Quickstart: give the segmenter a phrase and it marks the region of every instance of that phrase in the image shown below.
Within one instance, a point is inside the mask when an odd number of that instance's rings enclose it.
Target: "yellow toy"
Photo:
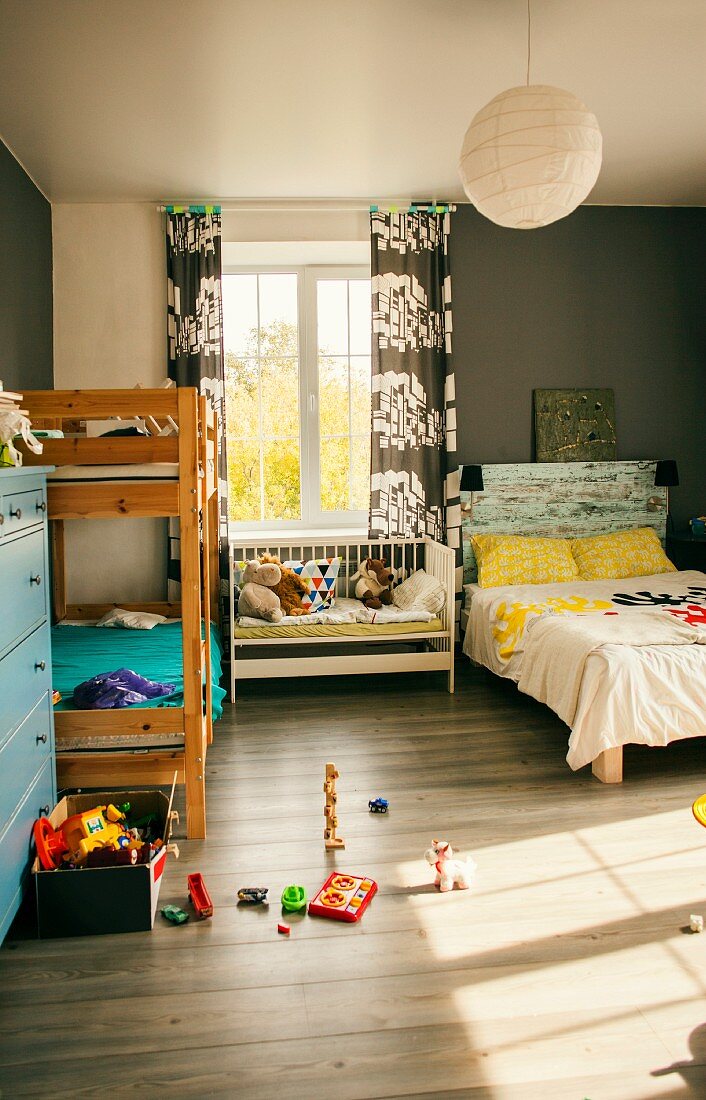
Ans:
[[[695,800],[692,806],[692,811],[694,816],[698,823],[705,827],[706,827],[706,794],[704,794]]]
[[[89,852],[97,848],[111,848],[116,850],[130,846],[133,838],[124,825],[125,815],[112,804],[107,806],[99,806],[68,818],[60,827],[66,844],[74,861],[80,863],[84,861]]]

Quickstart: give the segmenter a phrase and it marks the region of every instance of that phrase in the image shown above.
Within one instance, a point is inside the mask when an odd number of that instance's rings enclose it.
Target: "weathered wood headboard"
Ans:
[[[649,526],[655,529],[664,544],[666,530],[666,489],[654,486],[656,461],[638,461],[502,464],[482,464],[484,491],[473,493],[473,514],[462,510],[462,524],[464,559],[464,582],[476,580],[476,564],[470,542],[470,534],[489,533],[565,537],[579,537],[637,527]],[[469,504],[471,493],[461,493],[461,506]],[[651,498],[660,503],[656,506],[647,507]]]

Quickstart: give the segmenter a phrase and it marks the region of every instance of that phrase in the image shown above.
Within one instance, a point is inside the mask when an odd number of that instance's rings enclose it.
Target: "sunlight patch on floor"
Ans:
[[[570,1024],[566,1014],[554,1011],[548,1005],[533,1014],[523,1014],[522,1005],[517,1005],[509,1039],[507,1020],[469,1014],[465,995],[455,995],[454,1002],[460,1018],[465,1020],[473,1050],[482,1052],[484,1069],[491,1085],[527,1082],[533,1080],[545,1082],[554,1078],[564,1079],[570,1066],[570,1076],[589,1076],[600,1073],[628,1074],[632,1072],[644,1072],[646,1065],[658,1069],[672,1064],[670,1053],[642,1016],[638,1005],[616,1011],[582,1009],[572,1006]]]
[[[683,1083],[675,1063],[690,1056],[689,1038],[706,1014],[706,936],[688,936],[681,933],[690,913],[706,911],[706,845],[688,807],[677,810],[539,836],[530,836],[482,848],[474,854],[479,872],[471,891],[442,894],[428,891],[435,871],[410,862],[399,865],[400,878],[421,888],[409,897],[429,947],[449,977],[448,990],[457,1016],[467,1027],[473,1051],[482,1051],[488,1079],[497,1085],[564,1077],[569,1063],[576,1075],[645,1073],[644,1097],[660,1096]],[[508,1042],[507,1021],[512,1020],[512,1039]]]
[[[475,883],[469,892],[410,894],[410,901],[436,955],[444,962],[513,943],[529,945],[558,937],[605,932],[615,933],[614,951],[627,943],[626,939],[650,941],[665,934],[658,930],[659,915],[666,910],[680,910],[672,934],[679,936],[680,923],[688,923],[689,912],[701,912],[706,906],[706,843],[687,809],[487,846],[473,854],[479,867]],[[425,869],[419,862],[399,864],[401,881],[421,886],[434,880],[434,868]]]

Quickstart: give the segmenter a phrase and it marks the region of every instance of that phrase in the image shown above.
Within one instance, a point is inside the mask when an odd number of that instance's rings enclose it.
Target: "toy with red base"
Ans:
[[[308,911],[310,915],[317,915],[347,922],[354,922],[360,919],[377,891],[377,884],[373,879],[333,872],[309,904]]]
[[[214,909],[213,904],[206,888],[202,875],[199,873],[193,873],[188,875],[187,880],[189,898],[197,914],[202,920],[213,916]]]
[[[70,816],[55,830],[49,819],[45,817],[39,818],[34,824],[33,833],[38,856],[44,870],[56,869],[64,862],[72,861],[83,866],[89,854],[100,849],[119,851],[125,849],[142,848],[142,841],[128,831],[125,823],[126,815],[113,804],[94,807]]]

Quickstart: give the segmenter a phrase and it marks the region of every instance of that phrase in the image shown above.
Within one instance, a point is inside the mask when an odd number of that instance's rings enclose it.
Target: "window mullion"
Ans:
[[[309,368],[310,346],[309,320],[308,283],[306,269],[299,269],[297,276],[299,311],[298,315],[299,321],[300,425],[300,501],[301,519],[304,524],[311,524],[313,517],[311,494],[312,470],[311,436],[313,415],[311,409]]]
[[[320,402],[318,365],[317,282],[315,273],[308,269],[305,274],[305,307],[306,353],[305,368],[307,403],[307,449],[309,464],[307,492],[310,523],[321,523],[320,446]]]
[[[262,412],[262,377],[260,299],[260,277],[258,273],[257,277],[257,292],[256,296],[257,310],[257,360],[258,382],[258,436],[260,499],[260,521],[264,522],[266,518],[265,513],[264,461],[263,417]]]
[[[353,495],[353,456],[352,433],[352,404],[351,381],[351,342],[350,319],[350,280],[346,280],[347,330],[347,376],[348,398],[348,442],[349,456],[348,479],[348,498],[347,502],[348,510],[351,510]]]

